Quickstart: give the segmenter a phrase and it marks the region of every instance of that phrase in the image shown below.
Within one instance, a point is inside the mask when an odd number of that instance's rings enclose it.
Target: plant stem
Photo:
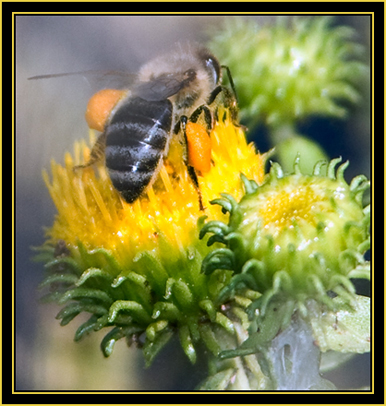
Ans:
[[[262,390],[270,388],[270,380],[262,372],[257,359],[257,354],[242,356],[222,360],[216,357],[211,357],[209,361],[209,377],[200,385],[199,389],[204,390]],[[222,350],[228,350],[236,348],[248,338],[248,332],[244,329],[239,321],[234,321],[235,336],[227,333],[221,328],[216,331],[217,340]]]
[[[320,349],[314,342],[311,326],[308,322],[299,317],[295,314],[289,327],[284,330],[273,339],[265,356],[268,363],[272,379],[276,384],[276,390],[333,390],[337,388],[330,382],[322,378],[319,373],[320,355]]]
[[[263,347],[259,347],[254,354],[244,355],[222,360],[213,357],[210,361],[209,368],[209,378],[200,386],[200,390],[332,390],[336,389],[332,383],[322,378],[319,373],[320,349],[315,345],[310,324],[295,313],[289,326],[278,334],[272,341]],[[234,320],[235,335],[228,334],[219,329],[216,333],[219,345],[223,351],[237,348],[248,339],[249,335],[240,322]]]

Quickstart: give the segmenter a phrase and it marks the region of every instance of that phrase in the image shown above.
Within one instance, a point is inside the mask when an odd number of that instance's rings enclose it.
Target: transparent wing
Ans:
[[[132,87],[137,80],[137,74],[119,71],[88,70],[82,71],[74,72],[53,74],[41,75],[34,76],[27,79],[29,80],[35,80],[56,78],[72,76],[79,76],[85,79],[96,88],[102,89],[102,88],[125,89]]]
[[[86,70],[84,71],[34,76],[27,79],[34,80],[56,78],[72,76],[78,76],[82,77],[88,81],[92,88],[130,89],[134,95],[139,97],[148,101],[157,101],[164,100],[177,93],[191,82],[195,75],[193,70],[185,72],[169,73],[162,74],[148,81],[139,82],[137,74],[119,71]]]
[[[187,76],[186,72],[184,73],[166,73],[158,76],[149,81],[143,82],[139,82],[134,86],[132,90],[133,94],[144,99],[148,101],[157,101],[164,100],[179,92],[182,89],[192,80],[191,76]]]

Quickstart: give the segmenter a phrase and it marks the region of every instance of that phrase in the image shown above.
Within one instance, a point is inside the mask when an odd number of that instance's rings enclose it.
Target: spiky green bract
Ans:
[[[229,269],[235,271],[231,281],[220,293],[219,300],[226,302],[245,287],[261,292],[262,296],[251,304],[247,310],[252,320],[255,315],[264,316],[267,311],[274,312],[278,306],[285,306],[287,313],[282,316],[283,323],[287,324],[296,308],[303,316],[307,317],[307,302],[312,300],[335,310],[336,302],[331,299],[331,292],[339,296],[345,304],[354,299],[355,290],[350,278],[370,278],[370,267],[363,254],[370,248],[369,222],[371,209],[362,205],[362,193],[370,186],[365,176],[356,176],[349,186],[344,179],[344,172],[348,162],[335,169],[341,158],[329,162],[326,176],[320,175],[322,163],[317,164],[311,176],[302,174],[296,160],[294,173],[286,176],[278,164],[273,164],[264,184],[259,187],[244,177],[246,195],[237,203],[232,196],[223,194],[222,198],[212,202],[221,205],[224,210],[229,212],[229,223],[208,222],[201,231],[201,237],[211,232],[208,244],[221,241],[226,247],[213,250],[204,260],[202,270],[207,275],[218,269]]]
[[[305,17],[286,17],[280,16],[272,23],[261,25],[255,20],[244,18],[226,18],[224,28],[214,36],[209,45],[221,61],[230,68],[238,94],[241,117],[250,127],[263,121],[270,126],[281,126],[285,123],[292,124],[296,121],[310,115],[323,115],[335,117],[345,117],[347,103],[357,102],[359,98],[358,88],[368,73],[368,68],[362,62],[364,47],[354,41],[356,31],[346,26],[333,26],[331,16]]]
[[[64,306],[57,316],[61,321],[61,325],[66,325],[82,312],[90,313],[90,319],[79,326],[75,334],[75,341],[79,340],[89,333],[106,328],[111,328],[103,339],[101,345],[103,353],[106,357],[112,353],[115,342],[120,339],[126,337],[128,344],[135,343],[143,348],[143,352],[148,366],[174,333],[178,335],[182,347],[191,362],[196,362],[196,347],[199,342],[203,342],[215,356],[221,351],[212,329],[223,329],[224,333],[233,334],[233,326],[231,321],[215,303],[218,293],[230,279],[230,273],[206,275],[200,272],[203,255],[206,250],[204,241],[189,249],[178,253],[167,244],[160,233],[158,237],[160,248],[138,254],[125,268],[109,250],[101,248],[89,250],[80,241],[75,245],[67,245],[61,240],[56,247],[45,246],[39,256],[44,261],[47,275],[41,287],[50,287],[51,292],[45,296],[45,301],[52,301]]]

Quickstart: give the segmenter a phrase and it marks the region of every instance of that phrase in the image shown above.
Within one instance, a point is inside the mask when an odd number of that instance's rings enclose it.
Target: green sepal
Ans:
[[[151,316],[146,312],[142,305],[138,303],[133,301],[123,300],[116,300],[111,306],[109,310],[109,315],[108,317],[109,323],[113,323],[117,317],[119,313],[123,311],[128,313],[137,323],[145,325],[152,322]]]
[[[165,289],[165,285],[168,278],[167,272],[155,254],[147,251],[145,251],[137,255],[133,260],[134,264],[139,268],[146,269],[146,278],[148,282],[152,287],[156,294],[163,296]]]
[[[48,275],[39,286],[39,289],[43,288],[52,284],[61,283],[59,284],[74,285],[78,280],[78,276],[71,273],[54,273],[56,274]]]
[[[49,262],[47,262],[44,266],[45,269],[50,272],[58,272],[58,269],[64,269],[68,272],[71,272],[77,275],[79,275],[83,272],[81,268],[76,260],[70,257],[60,257],[54,259]]]
[[[153,308],[153,313],[151,317],[154,319],[165,319],[171,322],[174,322],[181,319],[182,315],[180,311],[177,307],[177,306],[172,303],[166,302],[156,302]]]
[[[215,234],[219,237],[217,238],[224,237],[232,230],[226,225],[226,224],[220,221],[211,221],[204,225],[199,234],[199,238],[202,239],[207,233],[211,233]],[[210,246],[212,245],[214,241],[208,242],[207,245]]]
[[[176,280],[173,278],[168,278],[166,285],[165,294],[164,298],[169,299],[173,293],[173,295],[182,309],[187,309],[191,308],[194,299],[191,291],[188,285],[184,282],[180,280]]]
[[[125,336],[125,334],[121,328],[119,327],[114,327],[109,333],[105,335],[101,342],[100,346],[103,354],[106,358],[110,356],[112,354],[116,341],[117,341]]]
[[[92,331],[94,331],[94,328],[98,322],[98,318],[96,315],[92,315],[87,321],[80,326],[79,327],[76,332],[74,337],[74,341],[78,342],[79,341],[87,334]]]
[[[87,270],[83,272],[76,283],[76,286],[80,286],[86,283],[89,279],[96,278],[101,278],[105,279],[107,283],[111,282],[113,278],[110,274],[99,268],[88,268]]]
[[[250,194],[255,192],[258,188],[259,187],[257,183],[253,179],[249,180],[242,172],[240,175],[240,177],[242,182],[244,186],[245,192],[245,194]]]
[[[185,353],[193,365],[196,362],[197,356],[193,343],[192,337],[190,333],[189,328],[187,325],[182,325],[179,330],[179,334],[181,345]]]
[[[101,349],[105,357],[109,357],[112,353],[114,348],[115,343],[122,338],[126,337],[128,341],[133,340],[133,337],[137,336],[143,332],[142,328],[136,325],[131,325],[126,327],[117,327],[113,328],[110,332],[106,334],[101,343]]]
[[[169,326],[169,322],[165,320],[160,320],[156,322],[149,325],[146,330],[146,336],[147,340],[151,341],[155,341],[158,334],[163,331],[163,330]]]
[[[70,303],[70,304],[66,306],[57,314],[56,319],[60,319],[62,326],[66,325],[71,321],[79,314],[82,312],[86,312],[94,314],[98,316],[98,317],[107,314],[108,310],[104,306],[89,302],[86,299],[81,302]]]
[[[214,356],[218,356],[221,351],[221,348],[218,342],[218,339],[212,329],[210,324],[208,323],[201,323],[199,326],[200,335],[206,346],[212,353]]]
[[[211,376],[201,383],[197,388],[197,390],[226,390],[231,383],[234,377],[237,373],[237,368],[230,368],[219,372]]]
[[[221,248],[213,251],[208,254],[203,260],[202,265],[201,272],[207,275],[212,274],[215,270],[219,269],[228,270],[233,270],[235,262],[235,254],[230,249],[226,248]]]
[[[173,331],[168,329],[164,329],[161,333],[157,334],[154,341],[146,340],[143,348],[143,352],[146,362],[146,367],[149,367],[157,355],[162,349],[166,345],[173,335]]]
[[[88,257],[93,260],[97,259],[96,260],[100,263],[99,258],[103,258],[104,262],[101,266],[104,270],[106,272],[112,275],[117,275],[121,270],[121,268],[118,262],[111,251],[103,248],[95,248],[95,249],[87,251],[86,252],[87,257]]]
[[[207,314],[211,322],[214,322],[216,317],[216,308],[213,302],[214,301],[208,300],[210,299],[206,299],[199,302],[199,304],[200,308],[204,310]]]
[[[228,299],[234,296],[236,289],[241,289],[239,288],[245,287],[249,288],[253,290],[259,290],[258,289],[255,279],[252,275],[246,273],[242,273],[236,275],[232,277],[231,281],[222,289],[217,298],[217,303],[224,303]]]
[[[98,289],[86,288],[74,288],[64,293],[58,302],[59,304],[63,304],[70,300],[77,300],[85,298],[91,299],[110,305],[113,301],[111,297],[104,291]]]

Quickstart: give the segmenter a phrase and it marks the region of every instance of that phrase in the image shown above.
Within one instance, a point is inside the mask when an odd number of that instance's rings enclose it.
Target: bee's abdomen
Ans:
[[[133,98],[119,108],[112,118],[106,129],[106,146],[105,153],[106,163],[112,183],[128,203],[132,203],[137,199],[150,183],[160,163],[162,156],[165,151],[172,124],[172,103],[168,100],[151,102],[138,98]]]

